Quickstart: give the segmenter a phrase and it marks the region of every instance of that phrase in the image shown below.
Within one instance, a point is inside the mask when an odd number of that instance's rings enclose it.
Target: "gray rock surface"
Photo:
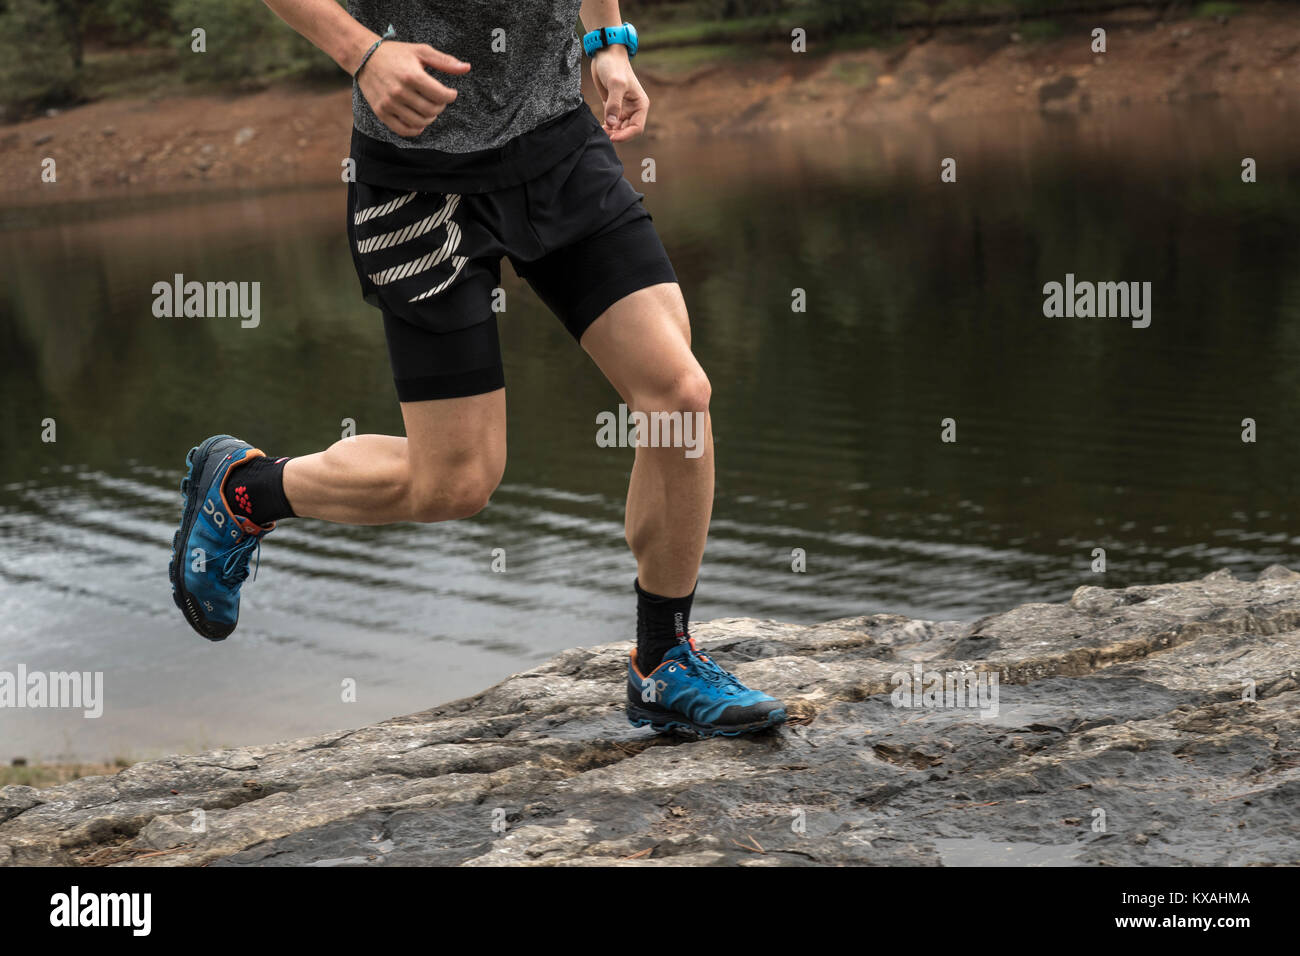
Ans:
[[[0,864],[172,865],[605,864],[1253,864],[1300,863],[1300,575],[1275,566],[1248,583],[1223,570],[1193,582],[1112,590],[1082,586],[1066,604],[1030,604],[971,623],[920,621],[882,613],[808,626],[731,619],[697,626],[698,642],[744,680],[786,698],[794,719],[784,729],[754,738],[684,741],[630,728],[621,713],[626,644],[572,650],[470,698],[373,726],[280,744],[166,758],[48,789],[0,789]],[[894,706],[895,676],[916,663],[927,673],[998,672],[997,709]]]

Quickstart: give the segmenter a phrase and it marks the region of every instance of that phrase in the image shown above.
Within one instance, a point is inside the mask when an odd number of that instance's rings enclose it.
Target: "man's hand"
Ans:
[[[398,135],[409,138],[417,136],[457,97],[457,91],[435,80],[426,70],[430,68],[443,73],[461,75],[469,72],[471,66],[426,44],[414,44],[387,40],[380,45],[361,69],[357,79],[363,96],[381,122]]]
[[[620,44],[599,50],[591,60],[591,75],[604,105],[604,128],[612,141],[621,142],[631,139],[643,132],[648,112],[649,99],[634,73],[625,47]]]

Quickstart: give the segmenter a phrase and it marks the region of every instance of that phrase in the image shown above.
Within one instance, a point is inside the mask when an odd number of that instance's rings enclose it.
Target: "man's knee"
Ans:
[[[484,509],[501,481],[504,469],[504,455],[497,459],[487,456],[471,456],[456,461],[449,467],[433,470],[432,474],[414,476],[410,496],[411,520],[424,523],[452,520],[471,517]]]
[[[711,399],[711,384],[707,376],[702,369],[697,367],[679,380],[675,397],[682,411],[701,412],[708,412]]]
[[[487,505],[491,496],[499,485],[500,476],[492,477],[483,473],[473,473],[455,477],[450,483],[442,498],[445,505],[444,517],[431,520],[453,520],[471,517],[482,511]]]
[[[689,413],[707,413],[711,399],[711,384],[706,374],[696,363],[692,363],[691,367],[683,369],[674,376],[666,386],[645,397],[642,403],[644,410]]]

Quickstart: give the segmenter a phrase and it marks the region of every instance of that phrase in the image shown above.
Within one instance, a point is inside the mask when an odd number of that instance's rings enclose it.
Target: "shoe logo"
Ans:
[[[662,694],[668,688],[666,682],[662,680],[657,680],[647,677],[642,680],[642,692],[641,697],[643,702],[657,702]]]
[[[203,507],[203,512],[209,516],[219,530],[223,527],[226,519],[224,513],[216,509],[214,499],[206,498]]]
[[[205,608],[208,612],[212,612],[214,608],[211,602],[205,600],[203,603]]]
[[[239,506],[246,514],[251,515],[251,498],[248,493],[246,486],[240,485],[234,489],[235,498],[236,502]]]

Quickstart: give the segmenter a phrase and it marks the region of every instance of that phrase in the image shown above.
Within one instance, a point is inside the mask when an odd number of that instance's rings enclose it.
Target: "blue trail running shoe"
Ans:
[[[692,638],[688,642],[674,647],[650,675],[642,675],[636,665],[635,650],[628,665],[627,718],[634,727],[650,725],[657,732],[684,731],[703,737],[735,736],[774,727],[788,719],[784,704],[768,695],[745,687],[739,680],[697,649]]]
[[[218,435],[209,438],[187,454],[187,472],[180,485],[184,503],[180,526],[173,538],[173,548],[169,571],[174,601],[194,630],[210,641],[223,640],[237,627],[240,589],[249,572],[249,561],[259,551],[263,536],[274,529],[275,523],[262,527],[232,512],[225,499],[224,484],[228,473],[264,453],[231,435]]]

